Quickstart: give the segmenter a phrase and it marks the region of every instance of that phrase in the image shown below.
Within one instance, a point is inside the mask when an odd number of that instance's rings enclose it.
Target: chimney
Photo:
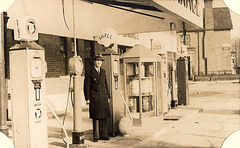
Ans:
[[[205,4],[205,10],[204,14],[205,13],[204,17],[205,23],[204,21],[205,25],[205,29],[214,29],[214,21],[213,12],[213,8],[212,6],[213,0],[204,0]]]

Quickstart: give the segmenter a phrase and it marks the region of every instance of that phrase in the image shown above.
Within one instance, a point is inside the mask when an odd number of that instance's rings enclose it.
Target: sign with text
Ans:
[[[33,41],[38,40],[38,32],[37,23],[36,19],[31,17],[25,16],[21,18],[16,20],[16,27],[14,29],[14,39],[16,40],[29,41]]]
[[[166,54],[166,50],[164,46],[163,42],[162,42],[158,40],[153,40],[152,45],[152,49],[155,53],[162,54]]]
[[[101,43],[104,47],[108,47],[113,44],[117,42],[117,38],[118,34],[117,33],[114,29],[110,28],[105,28],[107,29],[103,29],[102,33],[99,35],[97,40],[100,45]]]

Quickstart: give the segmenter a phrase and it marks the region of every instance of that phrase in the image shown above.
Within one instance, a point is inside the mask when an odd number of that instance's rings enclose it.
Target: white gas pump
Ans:
[[[47,124],[46,101],[46,91],[45,82],[46,64],[45,59],[44,48],[39,45],[31,40],[31,37],[26,40],[25,36],[21,36],[22,29],[17,29],[20,36],[21,43],[17,44],[10,48],[10,78],[13,84],[12,89],[12,115],[13,123],[12,121],[13,131],[13,141],[15,147],[24,147],[31,148],[29,147],[40,148],[47,148],[48,146]],[[36,29],[36,26],[31,19],[31,26]],[[27,18],[26,24],[17,24],[23,26],[30,23]],[[31,33],[37,33],[36,32],[28,32]],[[30,29],[27,26],[26,29]]]
[[[74,102],[73,113],[73,125],[72,138],[72,142],[71,146],[73,147],[77,147],[83,144],[84,144],[84,133],[82,127],[82,118],[81,99],[81,95],[80,91],[82,87],[83,81],[81,78],[81,76],[83,69],[83,64],[82,59],[80,56],[76,56],[76,55],[69,59],[69,66],[70,76],[73,76],[73,98]]]
[[[13,124],[13,139],[15,147],[48,147],[47,136],[47,124],[46,103],[45,78],[46,68],[44,52],[43,48],[34,42],[25,42],[25,43],[14,45],[10,50],[10,77],[13,83],[12,98]]]

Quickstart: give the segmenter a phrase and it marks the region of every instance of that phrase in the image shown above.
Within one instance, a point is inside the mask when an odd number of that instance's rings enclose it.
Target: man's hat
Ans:
[[[96,55],[94,59],[95,60],[99,60],[104,61],[104,59],[101,54],[97,55]]]

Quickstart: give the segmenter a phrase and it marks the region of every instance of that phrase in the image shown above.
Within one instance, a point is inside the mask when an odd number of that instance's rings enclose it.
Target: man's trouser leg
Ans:
[[[107,123],[108,125],[107,119],[108,118],[99,120],[99,130],[100,138],[104,137],[108,137],[108,134],[107,136],[108,132],[108,127]]]
[[[108,132],[107,119],[102,119],[96,120],[98,119],[93,119],[93,137],[94,139],[98,139],[102,137],[108,137],[108,134],[107,136]]]
[[[93,138],[95,139],[99,139],[100,138],[99,135],[99,120],[93,119]]]

